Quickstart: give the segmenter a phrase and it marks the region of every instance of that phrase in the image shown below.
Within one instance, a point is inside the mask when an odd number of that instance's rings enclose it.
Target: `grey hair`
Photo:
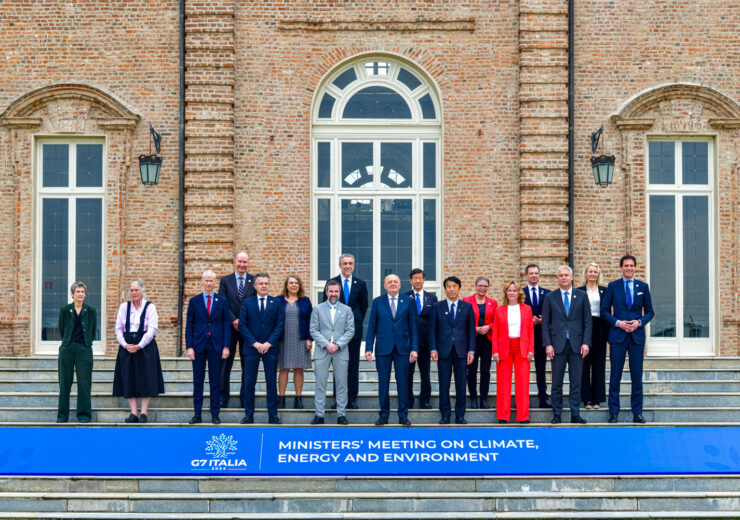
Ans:
[[[558,267],[556,272],[556,276],[558,275],[559,271],[564,269],[568,270],[571,276],[573,275],[573,271],[571,267],[567,265],[562,265]]]
[[[259,278],[265,278],[268,280],[270,280],[270,276],[268,273],[264,272],[258,272],[254,277],[255,281]]]
[[[479,281],[483,280],[487,282],[489,285],[490,287],[490,279],[486,276],[478,276],[475,281],[475,285],[477,285]]]
[[[202,274],[202,278],[206,276],[207,275],[213,275],[214,278],[216,278],[216,275],[214,271],[210,269],[206,269],[208,270],[204,270]]]
[[[85,283],[80,281],[75,281],[71,286],[70,290],[71,294],[74,294],[75,290],[80,287],[84,289],[86,294],[87,288]]]
[[[354,255],[349,253],[345,253],[339,256],[339,265],[341,265],[342,261],[345,257],[350,258],[352,259],[353,263],[356,262],[355,259]]]
[[[135,280],[130,282],[130,287],[134,285],[138,286],[143,295],[145,291],[145,290],[143,285],[141,281]]]

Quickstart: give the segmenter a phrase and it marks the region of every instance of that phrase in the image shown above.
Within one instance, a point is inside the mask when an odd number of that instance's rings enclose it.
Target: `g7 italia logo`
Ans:
[[[238,448],[238,441],[234,439],[232,435],[227,435],[223,433],[217,436],[212,436],[210,440],[206,441],[204,453],[212,458],[198,459],[193,459],[190,464],[195,470],[202,471],[215,471],[242,470],[247,468],[247,464],[245,459],[236,458],[231,456],[236,455]]]

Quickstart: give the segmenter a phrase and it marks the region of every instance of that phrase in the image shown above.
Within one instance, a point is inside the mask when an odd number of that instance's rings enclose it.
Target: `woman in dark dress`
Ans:
[[[277,299],[284,305],[285,315],[284,333],[280,346],[278,364],[279,375],[278,380],[278,388],[279,392],[278,403],[279,408],[286,408],[285,394],[290,370],[293,370],[293,379],[295,390],[294,409],[303,409],[302,393],[304,378],[304,369],[311,369],[311,356],[312,338],[309,332],[310,317],[312,312],[312,305],[309,298],[304,295],[304,290],[300,278],[296,275],[291,274],[285,280],[282,293]]]
[[[605,401],[605,373],[606,345],[608,337],[609,323],[600,317],[600,304],[606,292],[606,287],[598,285],[600,277],[600,267],[593,262],[588,264],[585,271],[586,285],[579,288],[587,293],[591,309],[592,319],[592,345],[588,355],[584,358],[582,375],[581,396],[586,409],[599,409],[601,403]]]
[[[113,389],[113,396],[128,398],[131,412],[125,423],[146,423],[150,399],[164,392],[164,384],[160,358],[155,338],[158,328],[158,316],[154,305],[144,299],[144,290],[141,282],[135,281],[130,284],[130,301],[120,304],[116,322],[116,337],[120,345],[116,362]],[[141,398],[141,414],[138,410],[137,398]]]
[[[486,295],[490,285],[489,278],[480,275],[475,282],[475,294],[463,299],[467,302],[472,304],[475,318],[476,330],[476,339],[475,356],[473,362],[467,366],[467,381],[469,394],[471,398],[470,409],[480,408],[489,409],[488,397],[489,393],[492,352],[493,323],[498,303]],[[480,360],[480,393],[477,392],[477,376],[479,360]]]

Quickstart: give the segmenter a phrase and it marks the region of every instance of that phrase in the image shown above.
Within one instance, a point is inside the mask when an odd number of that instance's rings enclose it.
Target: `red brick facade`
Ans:
[[[555,267],[568,259],[568,0],[337,2],[217,0],[186,0],[185,239],[186,298],[196,292],[201,271],[210,267],[220,276],[230,272],[233,253],[246,248],[250,253],[250,271],[267,270],[278,283],[290,271],[311,283],[311,111],[324,78],[346,60],[365,55],[388,56],[410,63],[429,77],[440,100],[442,125],[441,272],[460,276],[470,293],[475,275],[487,274],[496,288],[507,279],[520,278],[526,263],[539,262],[551,285]],[[112,330],[116,311],[131,279],[142,279],[160,314],[160,351],[173,355],[177,330],[179,2],[0,1],[0,36],[5,43],[0,73],[0,240],[6,252],[2,270],[13,295],[0,305],[0,328],[7,333],[0,354],[33,355],[32,341],[35,231],[33,137],[64,134],[106,136],[106,353],[111,356],[117,348]],[[737,269],[740,126],[740,16],[722,2],[599,2],[575,0],[575,218],[574,263],[578,284],[589,260],[604,266],[604,281],[618,276],[617,259],[627,251],[638,256],[638,277],[646,276],[645,143],[650,135],[700,135],[714,138],[716,153],[717,324],[722,328],[714,351],[721,355],[740,355]],[[617,155],[615,182],[608,188],[595,187],[591,173],[589,137],[602,123],[606,126],[600,152]],[[136,157],[148,151],[149,122],[163,135],[163,167],[158,187],[141,185]]]

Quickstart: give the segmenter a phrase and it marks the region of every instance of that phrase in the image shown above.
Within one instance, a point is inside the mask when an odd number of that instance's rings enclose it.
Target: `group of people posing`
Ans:
[[[230,406],[230,377],[237,349],[240,353],[242,375],[239,399],[245,411],[241,424],[254,424],[255,392],[260,360],[264,370],[269,424],[281,424],[277,410],[286,407],[285,393],[291,369],[295,388],[294,408],[302,408],[303,371],[313,366],[315,375],[314,424],[324,424],[329,368],[333,366],[333,392],[338,424],[348,425],[346,409],[358,409],[360,347],[364,335],[366,360],[375,359],[378,376],[379,415],[375,425],[389,423],[391,370],[395,373],[398,423],[409,426],[408,408],[431,409],[431,361],[438,365],[440,425],[452,421],[450,393],[453,373],[455,381],[454,423],[466,425],[465,408],[488,408],[491,362],[496,362],[496,418],[501,424],[511,421],[511,393],[513,369],[517,422],[529,423],[530,361],[535,362],[539,407],[553,409],[552,424],[562,422],[564,374],[568,367],[570,421],[584,424],[579,407],[598,408],[605,399],[606,342],[610,342],[609,422],[618,422],[620,383],[626,355],[629,351],[632,388],[631,405],[634,422],[642,423],[642,367],[645,339],[644,327],[654,315],[647,284],[634,279],[636,260],[629,254],[619,259],[623,277],[604,287],[599,285],[600,269],[594,262],[586,266],[586,285],[574,289],[572,268],[563,265],[557,269],[558,290],[549,291],[539,286],[540,268],[533,264],[526,266],[526,285],[511,281],[502,287],[501,304],[489,296],[490,280],[484,276],[476,278],[474,294],[461,299],[462,281],[453,275],[443,281],[445,300],[424,290],[425,272],[415,268],[408,274],[412,290],[402,295],[399,275],[389,273],[384,280],[385,293],[369,303],[366,283],[354,275],[355,257],[346,253],[339,258],[340,274],[326,283],[322,302],[313,307],[297,274],[286,277],[280,297],[269,296],[270,277],[267,273],[248,274],[248,253],[237,254],[234,273],[222,277],[216,293],[216,274],[207,269],[202,275],[202,292],[189,300],[186,327],[187,357],[192,361],[194,414],[189,423],[202,423],[203,391],[206,367],[209,373],[211,422],[220,424],[220,409]],[[125,422],[146,422],[149,399],[165,391],[156,343],[157,315],[153,304],[144,300],[141,282],[131,282],[131,301],[121,304],[116,323],[116,336],[120,344],[114,379],[114,394],[128,399],[132,411]],[[95,311],[84,304],[84,283],[72,285],[73,302],[60,310],[60,329],[63,339],[59,358],[60,392],[58,422],[66,422],[69,414],[69,391],[75,359],[78,373],[78,420],[90,421],[90,379]],[[552,362],[552,389],[548,397],[545,374],[547,358]],[[413,381],[417,364],[421,381],[420,393],[415,397]],[[369,309],[369,323],[363,336],[363,322]]]

